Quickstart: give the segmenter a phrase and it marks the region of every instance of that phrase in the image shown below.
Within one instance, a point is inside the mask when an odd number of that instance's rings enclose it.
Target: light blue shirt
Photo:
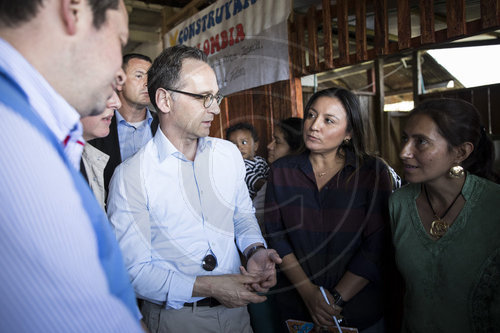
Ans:
[[[107,280],[99,259],[96,235],[67,166],[49,141],[35,128],[11,108],[0,103],[2,118],[0,125],[0,139],[2,143],[0,157],[0,201],[2,205],[0,212],[0,290],[0,325],[3,332],[105,332],[118,331],[139,332],[140,328],[137,321],[121,301],[110,293]],[[27,95],[30,103],[59,140],[64,138],[78,122],[79,115],[17,51],[0,38],[0,67],[17,81]]]
[[[83,128],[80,122],[80,116],[76,110],[71,106],[67,102],[64,98],[57,94],[44,78],[13,48],[4,40],[0,38],[0,67],[4,68],[11,76],[16,78],[16,82],[25,92],[29,92],[28,99],[34,110],[44,121],[56,137],[59,142],[63,143],[69,134],[70,138],[64,148],[66,154],[75,168],[79,171],[80,163],[80,159],[83,149]],[[63,112],[57,112],[60,110],[67,110]],[[57,111],[53,106],[58,106]],[[25,74],[29,71],[29,75]]]
[[[119,142],[122,161],[124,161],[137,152],[141,148],[152,138],[151,125],[153,118],[148,108],[146,108],[146,120],[136,127],[126,121],[117,109],[115,112]]]
[[[108,216],[115,230],[133,286],[138,297],[158,303],[166,302],[166,307],[178,309],[186,302],[193,302],[202,298],[191,296],[196,277],[204,275],[237,274],[241,265],[236,245],[242,251],[255,242],[265,243],[256,220],[253,208],[244,179],[246,171],[242,157],[235,145],[228,141],[209,137],[198,139],[198,146],[194,162],[189,160],[171,144],[162,131],[158,130],[154,138],[150,141],[135,155],[117,167],[111,181],[108,205]],[[219,264],[211,273],[202,269],[202,260],[210,249],[215,255]]]

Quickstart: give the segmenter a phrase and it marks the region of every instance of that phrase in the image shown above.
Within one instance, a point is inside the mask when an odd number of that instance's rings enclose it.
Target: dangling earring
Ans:
[[[346,138],[343,140],[344,145],[348,145],[350,141],[350,139]]]
[[[459,179],[457,178],[462,178],[464,175],[464,169],[463,167],[459,165],[452,166],[449,170],[448,174],[450,178]]]

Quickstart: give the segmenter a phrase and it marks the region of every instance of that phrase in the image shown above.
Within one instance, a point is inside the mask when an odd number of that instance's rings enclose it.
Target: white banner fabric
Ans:
[[[199,48],[207,54],[209,62],[216,73],[221,93],[225,95],[278,81],[289,79],[288,44],[287,20],[291,10],[291,0],[219,0],[174,28],[164,36],[165,45],[172,46],[178,44],[183,44]]]

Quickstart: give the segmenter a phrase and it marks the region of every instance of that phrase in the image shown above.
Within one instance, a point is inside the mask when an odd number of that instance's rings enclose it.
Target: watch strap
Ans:
[[[247,251],[246,258],[247,262],[251,257],[253,255],[260,249],[266,249],[266,247],[262,245],[257,245],[252,247]]]
[[[335,289],[334,288],[332,295],[334,299],[334,304],[339,306],[340,307],[344,307],[344,306],[346,303],[343,299],[339,292]]]

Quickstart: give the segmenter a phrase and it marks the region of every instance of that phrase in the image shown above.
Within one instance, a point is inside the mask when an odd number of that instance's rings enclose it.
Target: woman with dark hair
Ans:
[[[266,196],[265,224],[269,242],[279,253],[283,260],[275,298],[284,332],[286,319],[312,321],[319,326],[335,325],[331,316],[344,317],[344,325],[356,327],[362,332],[384,332],[381,275],[383,252],[387,243],[386,232],[388,228],[388,200],[392,186],[386,165],[382,161],[367,154],[364,145],[364,132],[358,99],[353,93],[341,88],[330,88],[314,94],[306,105],[303,128],[304,152],[297,155],[289,155],[274,162],[269,175]],[[324,288],[330,306],[324,299],[320,287]]]
[[[273,141],[267,145],[268,152],[268,156],[267,160],[269,164],[273,163],[276,160],[289,154],[294,154],[299,152],[302,146],[302,127],[303,119],[296,117],[289,117],[278,122],[274,127]],[[265,192],[266,194],[267,183],[265,183],[257,193],[253,200],[254,207],[256,211],[256,216],[263,233],[265,236],[264,220]]]
[[[404,165],[405,178],[410,184],[396,191],[390,199],[391,224],[397,264],[405,280],[406,289],[403,325],[403,332],[498,332],[500,325],[500,216],[497,211],[500,204],[500,185],[493,183],[499,180],[492,170],[493,146],[480,122],[479,114],[473,105],[461,100],[440,99],[424,101],[411,112],[404,130],[400,157]]]
[[[275,125],[273,139],[267,146],[268,152],[268,162],[271,163],[280,158],[289,154],[297,153],[301,149],[303,140],[302,139],[302,127],[303,119],[296,117],[290,117],[280,121]]]

